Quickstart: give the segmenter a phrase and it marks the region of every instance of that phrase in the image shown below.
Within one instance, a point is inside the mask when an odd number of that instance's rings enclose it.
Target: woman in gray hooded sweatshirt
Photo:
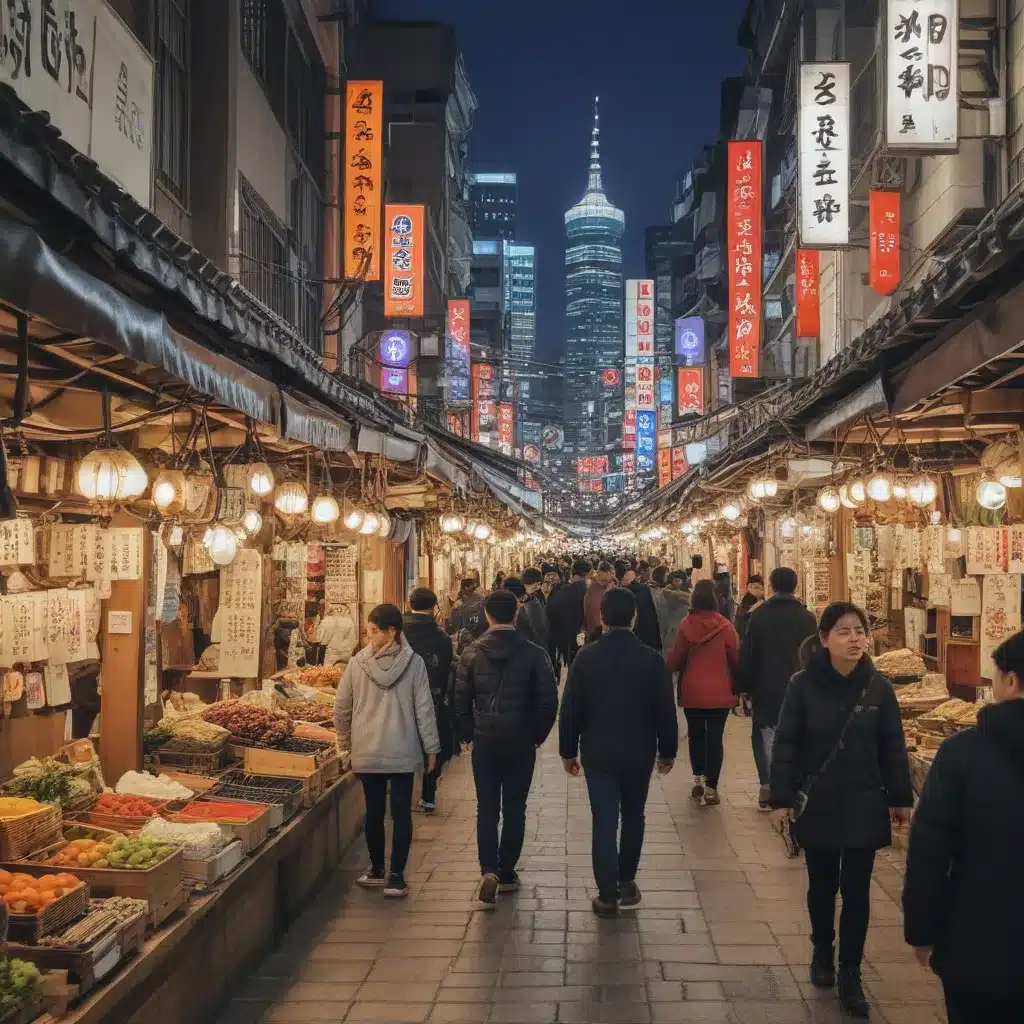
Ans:
[[[369,613],[366,631],[368,642],[347,664],[335,698],[334,719],[339,747],[351,751],[352,769],[358,774],[364,790],[366,809],[365,833],[371,863],[357,883],[365,888],[383,888],[385,896],[401,897],[409,894],[404,875],[412,839],[412,798],[415,772],[423,766],[423,756],[427,755],[426,771],[433,771],[440,746],[428,676],[423,660],[412,649],[402,633],[402,614],[396,606],[383,603]],[[385,815],[389,782],[394,826],[390,871],[385,871]]]

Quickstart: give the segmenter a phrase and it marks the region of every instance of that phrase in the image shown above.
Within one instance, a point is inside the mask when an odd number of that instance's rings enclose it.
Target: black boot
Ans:
[[[868,1019],[870,1014],[868,1002],[862,985],[860,969],[841,967],[838,976],[838,992],[840,1004],[845,1012],[854,1017],[862,1019]]]
[[[815,950],[810,969],[810,976],[811,984],[818,988],[833,988],[836,982],[836,975],[834,961],[834,953],[832,949],[826,950]]]

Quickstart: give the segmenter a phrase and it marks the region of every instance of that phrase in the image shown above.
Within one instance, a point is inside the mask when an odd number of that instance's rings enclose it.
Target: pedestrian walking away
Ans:
[[[432,814],[436,808],[437,784],[445,765],[453,755],[455,747],[451,709],[448,699],[453,656],[452,640],[439,625],[435,617],[438,604],[437,596],[429,588],[417,588],[411,592],[409,599],[410,610],[403,618],[403,633],[412,648],[423,660],[428,677],[440,742],[440,751],[433,770],[424,769],[419,809]]]
[[[569,581],[553,592],[548,603],[548,612],[553,641],[557,647],[564,663],[569,667],[579,649],[578,638],[584,630],[584,603],[588,586],[589,564],[583,560],[576,560],[572,566],[572,575]]]
[[[742,644],[744,637],[748,615],[752,609],[761,605],[764,600],[764,584],[763,577],[757,573],[748,578],[746,590],[737,604],[734,621],[738,636]]]
[[[629,589],[617,588],[606,593],[602,601],[603,635],[576,656],[568,676],[559,717],[559,749],[567,774],[576,777],[583,766],[592,812],[592,862],[598,893],[592,907],[599,916],[614,916],[620,907],[634,907],[642,901],[636,879],[644,836],[644,812],[655,762],[661,775],[670,772],[677,754],[678,730],[670,677],[663,658],[633,634],[637,616],[636,602]]]
[[[615,571],[611,563],[602,560],[598,565],[586,590],[584,601],[584,629],[586,634],[585,641],[589,642],[598,638],[602,630],[600,614],[601,602],[605,593],[617,585]]]
[[[689,614],[680,624],[674,645],[667,657],[668,670],[679,673],[677,698],[687,720],[689,754],[694,780],[691,792],[692,798],[708,807],[720,804],[718,786],[724,759],[724,734],[730,710],[736,704],[735,679],[738,656],[738,640],[732,623],[719,613],[714,584],[709,580],[701,580],[693,587]]]
[[[680,624],[689,611],[690,596],[681,589],[684,576],[682,572],[670,574],[667,566],[657,566],[652,573],[651,595],[656,609],[661,637],[661,650],[668,652],[673,645]]]
[[[800,649],[806,638],[817,636],[816,618],[795,595],[798,583],[797,573],[789,567],[777,567],[769,576],[771,597],[748,613],[740,639],[739,679],[741,688],[750,698],[753,710],[751,743],[760,786],[758,801],[761,810],[770,810],[769,772],[776,727],[786,689],[792,676],[801,668]]]
[[[533,776],[537,748],[552,730],[557,712],[558,695],[552,668],[546,651],[530,641],[514,626],[520,602],[508,590],[498,590],[489,595],[483,607],[490,629],[462,655],[456,671],[455,712],[460,739],[473,744],[472,763],[477,800],[477,842],[481,876],[478,898],[483,909],[493,909],[498,893],[516,891],[520,885],[516,869],[524,844],[527,800]]]
[[[992,654],[995,670],[992,682],[993,703],[980,710],[977,728],[959,731],[942,744],[928,773],[912,823],[903,894],[905,937],[922,964],[929,964],[943,982],[949,1024],[1020,1024],[1024,1019],[1024,979],[1017,955],[1024,940],[1024,881],[1019,857],[1024,845],[1024,633],[1017,633],[1002,643]]]
[[[900,713],[891,683],[876,670],[868,654],[869,632],[865,613],[848,602],[836,602],[825,608],[818,626],[820,647],[811,653],[808,667],[794,676],[787,689],[777,727],[771,770],[771,802],[776,828],[790,828],[805,852],[813,952],[810,976],[813,985],[824,988],[835,985],[835,907],[837,892],[842,895],[839,935],[839,1000],[846,1013],[866,1019],[870,1012],[861,981],[861,966],[869,922],[869,892],[876,851],[891,844],[891,822],[909,823],[913,794]]]
[[[366,630],[368,644],[349,661],[340,681],[334,707],[334,721],[340,748],[350,750],[352,768],[362,783],[366,806],[365,833],[371,865],[357,882],[365,888],[382,888],[385,896],[401,897],[409,894],[404,875],[412,839],[412,804],[414,773],[426,762],[427,771],[433,771],[440,748],[427,670],[421,657],[413,651],[403,633],[402,613],[395,605],[383,604],[369,612]],[[389,790],[391,815],[394,823],[390,870],[385,871],[385,816]]]
[[[640,578],[637,570],[632,569],[628,563],[619,560],[614,567],[619,586],[627,588],[633,594],[637,607],[637,620],[634,633],[643,642],[658,652],[662,651],[662,633],[655,602],[648,582]],[[649,565],[645,570],[649,579]],[[641,562],[642,567],[648,565]]]

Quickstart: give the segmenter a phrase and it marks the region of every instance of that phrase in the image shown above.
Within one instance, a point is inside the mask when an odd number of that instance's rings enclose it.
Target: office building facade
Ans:
[[[470,176],[469,191],[469,202],[472,232],[474,240],[502,240],[515,241],[517,233],[517,207],[518,193],[517,176],[513,173],[475,173]]]

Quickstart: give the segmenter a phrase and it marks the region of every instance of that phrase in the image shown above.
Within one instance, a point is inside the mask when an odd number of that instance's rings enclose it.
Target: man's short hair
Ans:
[[[541,570],[535,567],[527,567],[521,574],[521,579],[524,585],[530,585],[543,582],[544,574]]]
[[[652,578],[655,584],[659,586],[664,586],[668,578],[668,567],[664,565],[658,565],[653,569]]]
[[[506,589],[498,589],[489,594],[484,603],[484,609],[487,616],[497,624],[509,625],[514,622],[519,605],[518,600],[514,594]]]
[[[991,656],[998,669],[1004,673],[1015,672],[1024,683],[1024,632],[1017,632],[1002,642],[993,652]]]
[[[668,574],[668,579],[671,581],[685,582],[687,578],[686,570],[674,570]]]
[[[691,564],[693,569],[703,569],[703,557],[698,554],[692,556]]]
[[[616,587],[611,589],[602,597],[601,606],[601,617],[604,624],[610,628],[631,628],[637,608],[636,599],[631,591],[623,587]]]
[[[541,567],[541,571],[544,576],[551,574],[559,574],[559,569],[556,564],[549,562],[544,562]]]
[[[798,585],[798,577],[796,571],[788,567],[779,567],[771,571],[769,578],[770,585],[774,593],[794,594]]]
[[[614,564],[614,571],[616,576],[619,581],[623,579],[626,572],[630,570],[630,564],[623,560],[617,560]]]
[[[437,606],[438,602],[436,594],[428,588],[416,588],[410,593],[409,600],[409,607],[416,612],[428,612]]]
[[[606,561],[600,561],[596,568],[598,572],[609,573],[615,572],[612,564]]]
[[[504,581],[502,589],[512,594],[518,599],[522,599],[526,595],[525,586],[522,579],[518,577],[511,576]]]
[[[588,575],[591,570],[591,566],[589,562],[582,560],[576,560],[572,566],[572,571],[573,575],[584,576]]]
[[[763,585],[764,581],[762,575],[758,574],[754,574],[749,577],[748,582],[748,586],[750,585],[759,584]]]

